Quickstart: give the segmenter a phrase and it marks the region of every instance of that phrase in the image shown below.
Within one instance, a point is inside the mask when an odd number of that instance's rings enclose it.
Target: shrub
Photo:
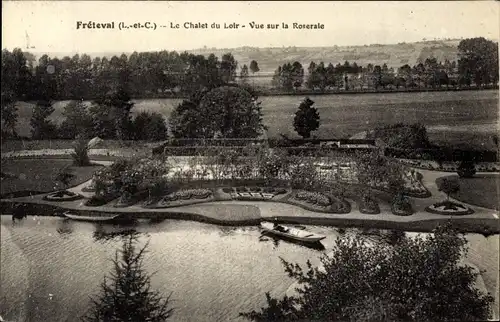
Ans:
[[[361,213],[366,214],[378,214],[380,213],[380,209],[377,201],[370,196],[368,195],[363,195],[360,199],[360,204],[359,209]]]
[[[86,166],[90,165],[90,160],[88,154],[88,143],[84,140],[78,140],[74,147],[74,151],[71,155],[73,160],[73,164],[77,166]]]
[[[54,111],[51,101],[47,100],[40,100],[33,109],[32,117],[30,121],[31,129],[31,135],[33,139],[39,140],[55,138],[57,130],[56,125],[48,118]]]
[[[414,212],[412,205],[409,199],[401,194],[397,194],[394,198],[391,205],[391,209],[393,213],[393,214],[401,216],[408,216],[413,214]]]
[[[141,111],[135,118],[133,122],[134,136],[135,140],[140,140],[155,141],[164,140],[168,138],[167,132],[167,128],[166,123],[164,118],[161,114],[154,112]]]
[[[475,175],[476,171],[475,165],[474,162],[470,161],[462,161],[459,166],[457,170],[457,172],[460,177],[469,178],[473,177]]]
[[[405,236],[406,236],[404,231],[398,230],[391,230],[385,237],[386,242],[391,245],[395,245],[401,242]]]
[[[161,180],[157,180],[148,186],[149,194],[150,199],[161,197],[163,195],[167,192],[170,186],[168,180],[164,179],[159,179]]]
[[[250,187],[249,190],[251,192],[260,192],[262,189],[259,187]]]
[[[274,192],[277,195],[284,194],[288,192],[288,190],[284,188],[276,188]]]
[[[247,188],[245,187],[236,187],[236,192],[240,192],[239,193],[243,192],[247,192]]]
[[[88,206],[95,207],[104,205],[111,201],[112,200],[103,196],[93,196],[85,202],[85,205]]]
[[[222,191],[225,193],[229,193],[227,194],[234,192],[234,189],[233,188],[225,187],[221,189],[223,190]]]
[[[75,175],[70,171],[69,167],[63,167],[58,173],[55,179],[59,182],[66,188],[75,177]]]
[[[272,187],[264,187],[263,190],[264,193],[275,193],[276,189]]]
[[[444,192],[447,196],[447,200],[449,200],[449,196],[458,192],[459,192],[460,188],[460,187],[459,183],[455,180],[454,180],[447,178],[442,178],[444,179],[438,181],[439,191],[440,191]]]

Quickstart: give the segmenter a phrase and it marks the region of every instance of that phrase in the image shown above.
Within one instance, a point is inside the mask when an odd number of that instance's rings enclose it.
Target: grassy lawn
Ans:
[[[447,92],[391,93],[340,95],[325,95],[311,96],[320,115],[321,119],[320,127],[316,134],[320,137],[347,137],[362,131],[372,129],[376,127],[401,122],[411,123],[420,122],[429,127],[430,138],[440,143],[459,144],[466,142],[477,146],[484,142],[483,148],[489,148],[492,143],[489,137],[497,131],[496,124],[498,117],[498,90]],[[264,122],[269,128],[268,137],[277,137],[280,133],[295,136],[292,123],[295,112],[304,96],[270,96],[260,97]],[[146,110],[160,113],[169,119],[171,111],[183,100],[177,99],[136,99],[132,114]],[[30,131],[29,125],[33,104],[24,102],[18,102],[19,118],[17,126],[18,134],[28,136]],[[67,102],[60,101],[54,104],[55,111],[50,118],[59,124],[62,120],[62,111]]]
[[[44,192],[52,191],[63,188],[61,184],[55,180],[56,177],[60,170],[68,166],[71,172],[75,176],[69,186],[77,185],[90,179],[93,173],[102,166],[96,165],[85,167],[76,167],[72,166],[72,161],[68,160],[48,159],[27,159],[23,160],[1,160],[2,173],[9,176],[1,179],[1,195],[10,193],[23,191]]]
[[[442,179],[445,178],[459,182],[460,188],[460,192],[450,195],[454,199],[470,204],[491,209],[499,210],[500,198],[500,175],[496,174],[478,174],[471,178],[461,178],[455,175],[439,178],[436,181],[438,188]]]

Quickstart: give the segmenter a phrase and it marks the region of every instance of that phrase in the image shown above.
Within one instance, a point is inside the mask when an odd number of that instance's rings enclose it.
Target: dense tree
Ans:
[[[498,82],[499,67],[498,62],[498,43],[486,39],[482,37],[465,39],[460,42],[458,46],[458,57],[459,55],[458,67],[460,75],[465,81],[465,83],[469,83],[472,79],[476,85],[480,86],[486,84],[497,84]]]
[[[254,74],[260,71],[257,61],[253,60],[252,60],[250,64],[250,72],[251,70],[252,74]]]
[[[13,91],[5,90],[2,87],[1,98],[1,110],[2,132],[2,139],[5,136],[17,136],[16,130],[16,126],[18,114],[18,110],[16,104],[15,95]]]
[[[432,235],[399,238],[399,242],[394,245],[383,243],[367,245],[365,236],[351,237],[345,235],[338,237],[330,255],[321,257],[322,268],[313,267],[309,260],[305,269],[298,265],[282,260],[287,274],[298,282],[297,295],[276,299],[266,294],[267,306],[259,310],[240,314],[250,320],[260,321],[427,321],[486,320],[491,317],[493,297],[488,294],[484,294],[474,285],[478,274],[471,267],[461,264],[467,250],[467,241],[464,236],[459,234],[448,224],[437,228]]]
[[[134,139],[139,140],[157,141],[161,140],[165,140],[168,136],[167,128],[166,123],[164,117],[160,114],[155,112],[151,112],[143,111],[136,116],[133,122],[133,133]]]
[[[373,134],[374,138],[383,140],[387,146],[400,149],[411,150],[431,147],[426,128],[423,124],[418,123],[412,124],[398,123],[392,125],[376,128]]]
[[[297,89],[302,86],[304,79],[304,70],[302,66],[299,62],[295,61],[292,65],[292,69],[291,76],[293,80],[292,86],[296,89]]]
[[[67,139],[73,139],[78,136],[87,138],[93,136],[92,125],[92,117],[89,112],[87,107],[83,101],[70,101],[64,108],[62,114],[65,118],[59,127],[59,137]]]
[[[294,128],[297,133],[304,138],[310,138],[311,132],[315,131],[319,128],[320,122],[320,117],[317,108],[313,107],[314,103],[312,100],[306,97],[300,104],[294,118]]]
[[[54,138],[56,133],[56,125],[52,121],[48,119],[50,115],[55,111],[50,100],[42,100],[37,102],[37,103],[33,109],[33,113],[30,122],[31,130],[31,134],[32,138],[37,140]]]
[[[283,65],[278,67],[274,74],[273,79],[273,85],[276,87],[285,89],[290,90],[294,88],[297,89],[302,86],[304,79],[304,70],[302,66],[299,62],[295,61],[293,64],[287,63]]]
[[[203,128],[197,125],[204,123],[205,119],[204,115],[200,114],[199,105],[199,99],[192,98],[183,100],[171,113],[169,121],[169,126],[174,137],[179,138],[204,138]]]
[[[101,285],[100,294],[94,298],[91,298],[92,303],[92,307],[82,319],[86,322],[119,321],[145,321],[158,322],[168,320],[173,315],[173,310],[170,306],[170,296],[165,298],[157,291],[151,290],[151,276],[145,272],[143,265],[144,257],[146,253],[148,244],[138,249],[138,237],[134,234],[124,237],[122,249],[116,253],[113,263],[113,268],[109,277],[105,278]]]
[[[236,72],[238,64],[234,57],[231,53],[227,53],[222,56],[222,57],[220,65],[220,71],[222,78],[222,80],[226,83],[232,82],[235,80],[236,76]]]
[[[240,72],[240,81],[244,84],[248,82],[249,74],[248,68],[246,64],[244,64]]]
[[[105,95],[95,100],[89,110],[92,117],[94,128],[94,133],[103,139],[106,138],[129,139],[131,134],[131,130],[132,126],[130,112],[134,104],[131,99],[125,88],[120,86],[115,90],[109,92]]]
[[[212,90],[201,97],[193,97],[192,99],[183,101],[172,113],[170,120],[171,129],[175,137],[194,138],[254,138],[258,136],[263,128],[261,108],[257,98],[245,89],[233,86],[224,86]]]
[[[373,77],[375,86],[375,89],[377,89],[381,86],[383,85],[382,82],[383,72],[381,66],[377,65],[373,67]]]

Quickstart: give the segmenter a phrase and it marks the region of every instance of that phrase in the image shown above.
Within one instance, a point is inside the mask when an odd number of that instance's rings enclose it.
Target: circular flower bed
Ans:
[[[82,196],[76,193],[66,190],[62,190],[64,191],[59,191],[50,193],[44,197],[43,198],[44,200],[49,201],[70,201],[77,200],[83,198]]]
[[[474,213],[474,210],[464,205],[450,201],[445,201],[437,203],[430,206],[426,207],[426,211],[431,213],[443,215],[466,215]]]

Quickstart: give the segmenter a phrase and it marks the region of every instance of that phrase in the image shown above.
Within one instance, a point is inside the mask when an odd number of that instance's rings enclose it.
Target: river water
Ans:
[[[311,231],[326,234],[327,238],[323,242],[324,250],[307,248],[301,245],[261,237],[257,227],[222,227],[194,222],[167,220],[157,224],[141,223],[133,228],[141,233],[140,243],[149,242],[149,252],[146,256],[145,265],[148,272],[156,272],[152,279],[153,287],[165,294],[172,294],[174,312],[173,321],[218,321],[239,320],[238,313],[262,307],[265,303],[265,292],[270,291],[273,296],[283,295],[294,282],[285,275],[280,257],[303,265],[308,259],[315,265],[319,264],[319,255],[329,252],[337,235],[336,229],[328,227],[306,227]],[[0,314],[4,319],[14,321],[76,321],[85,311],[89,304],[89,296],[98,293],[100,283],[111,268],[110,260],[121,244],[120,237],[111,238],[112,234],[129,228],[68,221],[60,218],[42,217],[31,217],[13,225],[10,216],[1,216],[1,271]],[[486,272],[482,275],[488,291],[494,293],[498,276],[498,235],[487,238],[477,235],[468,235],[470,246],[468,261]]]

